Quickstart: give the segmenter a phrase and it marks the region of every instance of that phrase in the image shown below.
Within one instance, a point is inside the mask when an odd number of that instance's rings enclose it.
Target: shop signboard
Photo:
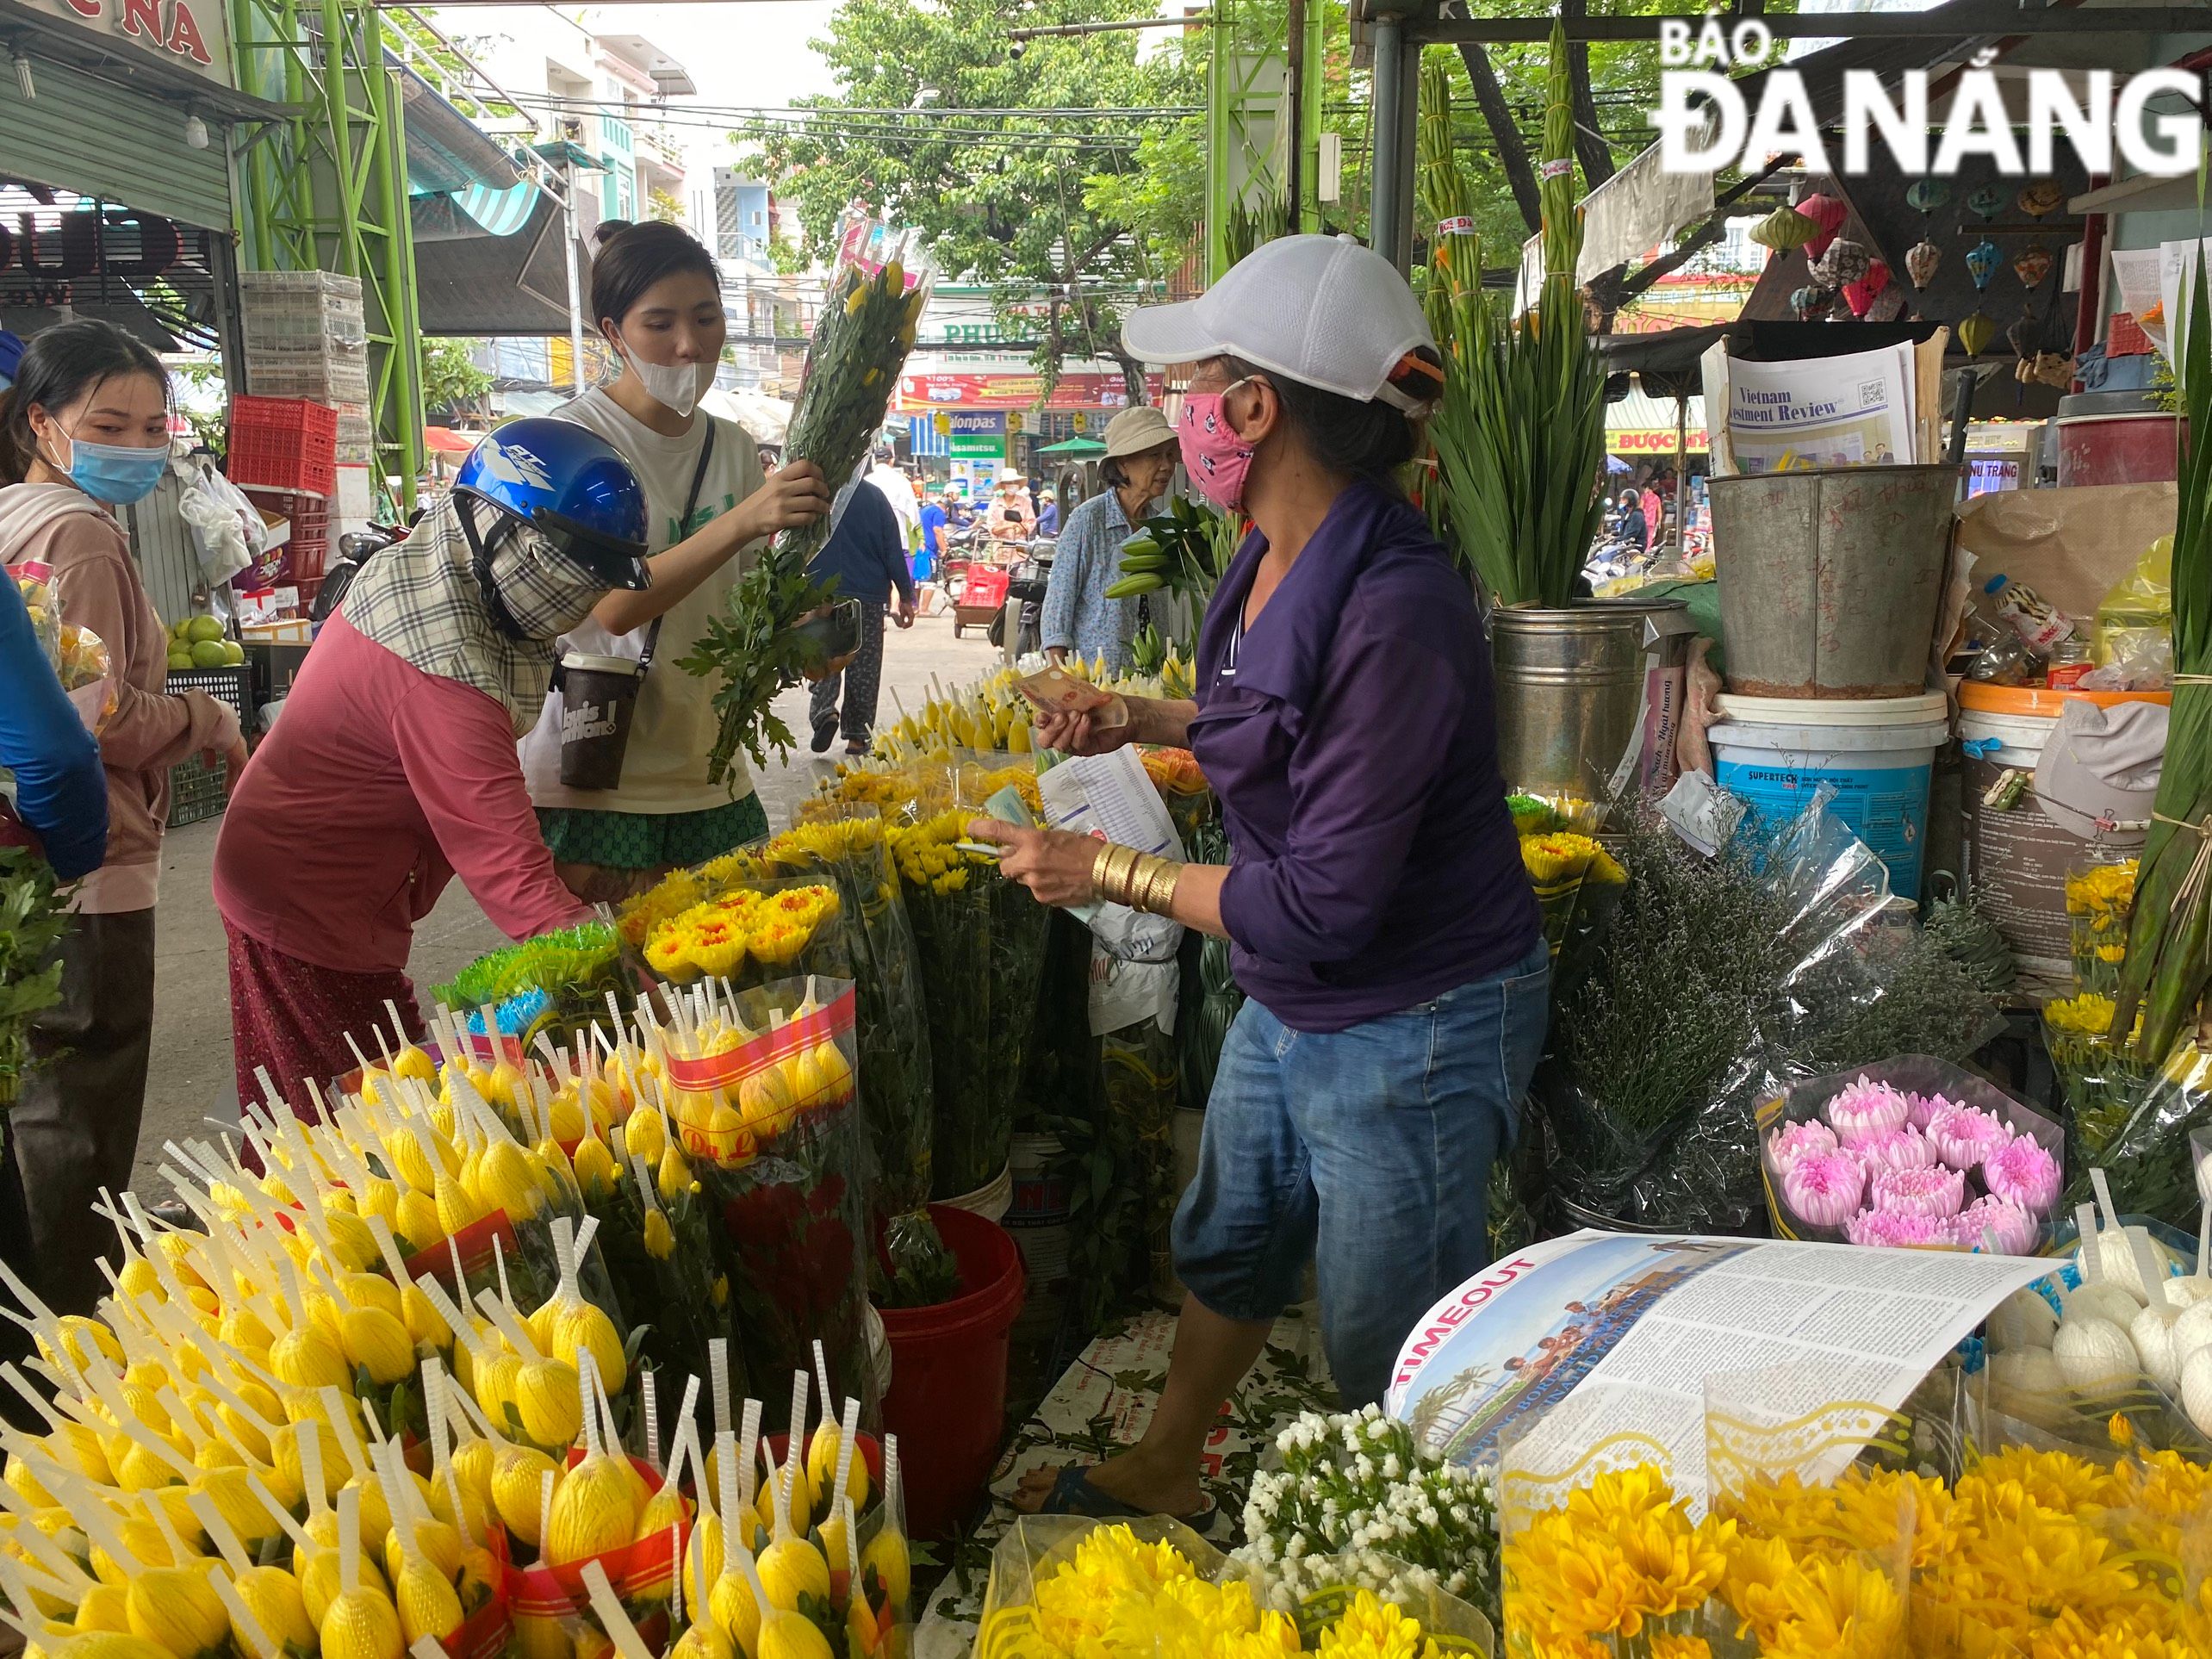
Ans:
[[[1004,372],[919,370],[902,376],[896,406],[903,413],[922,413],[941,406],[998,411],[1033,410],[1040,406],[1055,410],[1111,409],[1126,407],[1129,401],[1126,384],[1119,374],[1081,371],[1063,374],[1047,396],[1046,378],[1032,370]],[[1159,395],[1156,383],[1152,395],[1156,401]]]
[[[225,4],[220,0],[34,0],[37,8],[115,41],[126,50],[152,53],[177,66],[226,86],[233,84]]]
[[[1003,412],[958,410],[947,413],[948,454],[954,457],[999,459],[1004,453],[1009,417]]]
[[[1661,427],[1607,428],[1606,446],[1608,452],[1625,457],[1668,457],[1677,453],[1678,430],[1672,426]],[[1680,434],[1681,450],[1685,454],[1706,454],[1708,449],[1707,433],[1704,425],[1693,423]]]

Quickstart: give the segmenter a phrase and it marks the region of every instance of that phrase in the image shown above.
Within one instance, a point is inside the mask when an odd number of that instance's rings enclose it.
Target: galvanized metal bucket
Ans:
[[[1837,468],[1716,477],[1710,483],[1719,606],[1730,690],[1750,697],[1889,699],[1923,690],[1945,573],[1958,475],[1954,466],[1929,464]]]
[[[1563,608],[1499,607],[1490,616],[1501,765],[1508,789],[1552,798],[1568,795],[1605,805],[1640,791],[1664,792],[1675,779],[1675,736],[1681,716],[1688,640],[1693,631],[1684,600],[1589,600]]]

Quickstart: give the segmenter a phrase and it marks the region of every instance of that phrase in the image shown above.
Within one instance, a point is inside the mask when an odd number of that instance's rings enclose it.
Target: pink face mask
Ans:
[[[1240,510],[1253,452],[1234,432],[1221,412],[1226,395],[1245,382],[1240,381],[1219,393],[1185,393],[1177,436],[1181,460],[1196,489],[1227,511]]]

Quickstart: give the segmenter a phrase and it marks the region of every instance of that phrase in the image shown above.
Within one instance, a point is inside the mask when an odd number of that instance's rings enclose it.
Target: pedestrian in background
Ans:
[[[1060,525],[1060,513],[1055,493],[1050,488],[1041,492],[1041,506],[1035,526],[1035,535],[1040,537],[1054,537],[1059,534]]]
[[[1088,662],[1103,655],[1109,672],[1126,672],[1132,665],[1131,643],[1142,626],[1140,599],[1109,597],[1105,590],[1119,579],[1119,552],[1144,519],[1159,511],[1176,465],[1178,443],[1173,430],[1158,408],[1142,406],[1122,411],[1107,427],[1101,477],[1108,488],[1072,511],[1059,537],[1041,618],[1041,645],[1056,663],[1072,653]]]
[[[881,491],[865,480],[853,485],[834,532],[810,564],[810,573],[818,582],[836,579],[835,597],[859,600],[861,612],[858,656],[840,673],[833,673],[815,682],[810,695],[812,752],[824,753],[840,729],[840,699],[842,695],[842,726],[848,755],[865,755],[870,745],[879,692],[886,608],[895,600],[897,624],[910,628],[916,614],[916,590],[896,517]]]

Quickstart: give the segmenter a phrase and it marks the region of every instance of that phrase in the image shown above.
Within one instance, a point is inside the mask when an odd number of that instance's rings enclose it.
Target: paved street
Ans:
[[[163,1140],[200,1131],[204,1117],[235,1122],[236,1109],[223,931],[209,893],[209,873],[220,819],[172,831],[166,838],[159,910],[156,1006],[150,1075],[135,1187],[143,1193],[165,1191],[155,1173]],[[888,631],[881,721],[896,719],[892,689],[916,707],[934,674],[948,687],[990,670],[997,655],[974,630],[956,642],[949,616],[919,619],[910,631]],[[456,970],[504,940],[457,880],[417,930],[409,970],[421,994]],[[802,747],[786,765],[755,780],[773,829],[788,824],[795,805],[830,768],[830,757],[814,757]],[[777,708],[804,744],[807,733],[805,692],[787,693]]]

